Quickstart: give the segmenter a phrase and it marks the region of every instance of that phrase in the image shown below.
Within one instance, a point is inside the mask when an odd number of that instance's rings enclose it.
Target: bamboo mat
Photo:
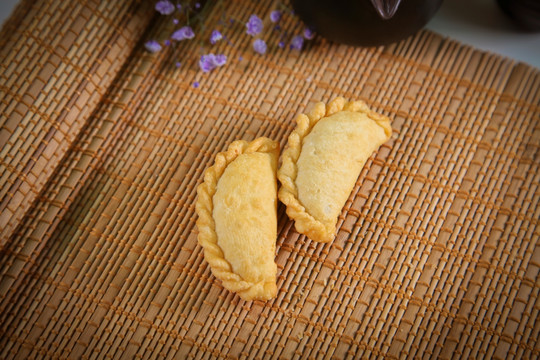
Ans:
[[[273,49],[265,57],[252,54],[248,37],[240,31],[229,36],[234,48],[224,42],[217,48],[228,55],[228,65],[204,76],[197,68],[197,43],[192,41],[156,54],[146,53],[143,43],[168,28],[155,15],[150,1],[23,1],[2,29],[0,40],[0,234],[0,358],[358,358],[365,357],[412,358],[539,358],[540,219],[540,70],[471,48],[426,30],[398,44],[377,48],[356,48],[315,40],[301,52]],[[297,113],[307,111],[317,100],[328,101],[337,96],[363,100],[393,120],[394,136],[368,161],[340,217],[337,237],[331,244],[318,244],[298,234],[280,205],[277,243],[278,297],[270,302],[246,302],[224,289],[212,275],[196,242],[194,203],[202,172],[231,141],[266,136],[279,140],[283,148]],[[253,13],[268,17],[270,2],[232,2],[226,7],[241,20]],[[291,32],[302,30],[291,20],[283,25]],[[218,19],[221,13],[214,8],[208,19]],[[178,70],[174,64],[179,58],[184,62]]]

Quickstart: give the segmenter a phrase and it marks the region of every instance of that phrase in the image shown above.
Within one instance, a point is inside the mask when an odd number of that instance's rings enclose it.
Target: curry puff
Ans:
[[[198,241],[204,249],[204,257],[209,264],[212,272],[222,283],[225,288],[239,294],[244,300],[269,300],[277,295],[277,267],[275,260],[277,233],[277,182],[276,173],[279,154],[279,143],[266,138],[259,138],[251,142],[241,141],[234,141],[225,152],[217,154],[214,165],[206,170],[203,183],[197,188],[198,196],[196,204],[196,211],[198,215],[197,225],[199,230]]]
[[[309,115],[301,114],[297,117],[297,126],[289,136],[287,145],[282,155],[282,164],[278,172],[278,177],[282,185],[278,194],[279,199],[285,204],[288,216],[295,221],[295,228],[299,232],[318,242],[329,242],[335,237],[337,220],[367,160],[377,148],[390,138],[392,131],[388,117],[374,112],[362,101],[347,102],[344,98],[336,98],[327,105],[318,102]]]

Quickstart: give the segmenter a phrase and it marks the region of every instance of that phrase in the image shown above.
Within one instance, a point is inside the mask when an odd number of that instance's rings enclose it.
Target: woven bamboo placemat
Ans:
[[[540,354],[540,275],[539,221],[540,71],[529,66],[470,48],[427,31],[394,45],[377,48],[352,48],[315,39],[302,52],[272,49],[265,57],[252,54],[248,37],[238,31],[231,36],[234,48],[224,42],[218,48],[229,56],[229,64],[204,76],[197,68],[196,41],[152,55],[145,51],[143,43],[166,29],[147,1],[24,1],[5,25],[0,35],[0,233],[0,358],[212,358],[221,357],[280,358],[409,357],[538,358]],[[202,172],[231,141],[266,136],[279,140],[283,148],[296,115],[320,100],[328,101],[337,96],[363,100],[393,120],[394,136],[368,161],[340,217],[337,238],[331,244],[317,244],[295,232],[281,205],[278,210],[278,297],[270,302],[246,302],[224,289],[212,275],[196,242],[194,203]],[[242,20],[255,13],[266,17],[272,8],[270,2],[229,2],[226,7]],[[283,25],[290,31],[300,31],[299,25],[290,20]],[[184,55],[184,64],[177,70],[173,63]],[[220,18],[219,10],[212,10],[208,19]]]

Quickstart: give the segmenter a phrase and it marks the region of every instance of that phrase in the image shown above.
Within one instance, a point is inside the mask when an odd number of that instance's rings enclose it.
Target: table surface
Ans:
[[[498,7],[495,0],[447,0],[433,19],[427,24],[427,28],[445,36],[450,37],[472,46],[518,60],[540,68],[540,33],[525,32],[515,25]],[[8,17],[19,0],[1,0],[0,5],[0,24]]]

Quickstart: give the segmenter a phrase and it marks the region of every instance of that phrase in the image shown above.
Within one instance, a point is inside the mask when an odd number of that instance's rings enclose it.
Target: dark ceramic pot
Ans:
[[[540,31],[540,0],[497,0],[498,3],[502,10],[509,16],[519,25],[523,27],[524,29],[537,32]]]
[[[401,40],[415,33],[424,26],[440,7],[442,0],[291,0],[294,9],[297,14],[306,24],[314,29],[317,33],[330,40],[350,45],[371,46],[383,45]]]

